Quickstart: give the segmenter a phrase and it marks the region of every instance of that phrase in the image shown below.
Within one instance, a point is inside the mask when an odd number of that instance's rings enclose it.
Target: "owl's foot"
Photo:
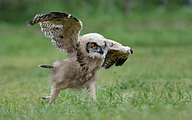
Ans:
[[[44,99],[50,99],[50,96],[45,96],[47,97],[41,97]]]
[[[55,99],[54,99],[50,96],[45,96],[47,97],[43,97],[43,99],[48,99],[49,101],[48,105],[46,106],[49,107],[49,106],[53,101],[55,105]]]

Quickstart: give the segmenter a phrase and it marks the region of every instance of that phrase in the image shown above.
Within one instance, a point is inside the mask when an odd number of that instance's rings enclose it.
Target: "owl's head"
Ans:
[[[83,35],[80,39],[80,45],[83,50],[81,51],[85,53],[83,54],[93,58],[103,58],[101,59],[105,58],[106,53],[107,55],[108,50],[108,46],[106,42],[106,39],[101,35],[97,33],[88,33],[90,34]]]

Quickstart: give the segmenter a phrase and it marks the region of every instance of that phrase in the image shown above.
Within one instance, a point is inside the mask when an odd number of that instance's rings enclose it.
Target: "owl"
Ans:
[[[45,36],[52,39],[51,41],[54,46],[60,51],[68,53],[68,58],[63,60],[58,60],[51,65],[38,65],[41,67],[50,69],[53,73],[49,76],[49,80],[52,84],[51,92],[49,96],[43,97],[43,99],[49,99],[49,104],[55,101],[59,94],[61,90],[64,90],[68,88],[77,89],[82,89],[86,88],[88,92],[89,102],[93,99],[96,100],[95,94],[96,90],[97,71],[102,67],[106,69],[110,68],[114,64],[117,66],[122,66],[123,64],[128,58],[130,54],[133,54],[133,49],[127,46],[123,46],[119,43],[112,40],[107,39],[101,35],[97,33],[91,33],[80,36],[79,35],[83,25],[81,21],[75,17],[71,16],[70,14],[57,12],[53,12],[46,14],[37,14],[33,19],[28,21],[28,25],[32,26],[36,24],[40,24],[41,30]]]

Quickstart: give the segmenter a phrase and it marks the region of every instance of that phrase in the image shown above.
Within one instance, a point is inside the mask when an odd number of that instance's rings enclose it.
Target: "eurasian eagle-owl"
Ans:
[[[114,64],[117,66],[121,66],[133,52],[132,48],[127,46],[123,46],[119,43],[105,38],[101,35],[97,33],[92,33],[86,34],[82,36],[78,36],[82,28],[82,22],[78,19],[66,13],[53,12],[46,14],[37,14],[32,20],[28,21],[28,25],[33,26],[31,25],[40,24],[41,30],[46,36],[52,39],[52,44],[56,46],[58,50],[63,51],[68,53],[68,58],[63,60],[58,60],[51,65],[38,65],[41,67],[51,69],[52,73],[49,78],[51,83],[53,83],[50,96],[42,97],[49,100],[49,104],[54,101],[58,96],[61,90],[69,88],[73,88],[78,89],[87,88],[89,95],[89,102],[91,98],[96,99],[95,93],[96,87],[97,72],[102,66],[106,69],[110,68]]]

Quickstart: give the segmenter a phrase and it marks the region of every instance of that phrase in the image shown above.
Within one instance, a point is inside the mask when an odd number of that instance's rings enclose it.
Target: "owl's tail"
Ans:
[[[48,65],[39,65],[39,67],[46,68],[54,68],[54,66]]]

